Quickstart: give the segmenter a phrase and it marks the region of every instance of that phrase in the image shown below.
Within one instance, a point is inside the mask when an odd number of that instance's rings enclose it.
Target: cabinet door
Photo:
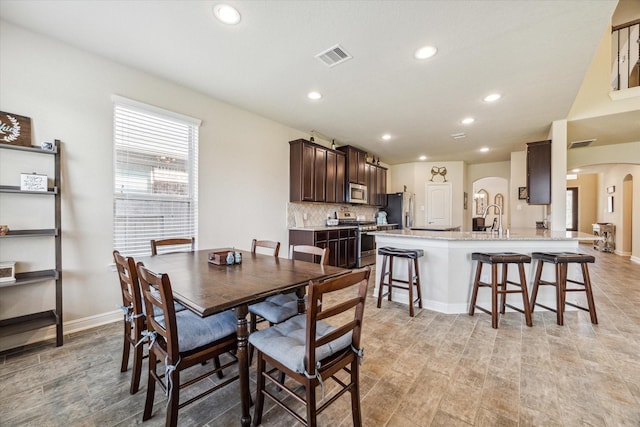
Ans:
[[[366,166],[368,178],[367,180],[368,200],[368,204],[373,206],[379,204],[377,203],[378,199],[377,176],[378,169],[377,166],[367,164]]]
[[[344,203],[346,200],[346,179],[345,175],[346,157],[343,155],[337,155],[336,160],[336,203]]]
[[[366,162],[366,153],[356,150],[356,154],[357,162],[357,183],[364,185],[366,185],[367,176],[365,168]]]
[[[527,202],[530,204],[551,204],[551,141],[541,141],[527,144]]]
[[[336,192],[337,186],[337,160],[338,156],[335,152],[331,151],[326,151],[326,194],[325,201],[333,203],[337,202]]]
[[[356,259],[357,255],[356,250],[356,230],[350,230],[347,245],[347,263],[349,268],[355,265],[357,260]]]
[[[302,166],[301,164],[302,172],[302,201],[314,201],[314,180],[315,174],[314,170],[315,162],[315,149],[313,146],[304,144],[302,147]]]
[[[326,198],[326,187],[325,189],[326,181],[326,149],[316,147],[315,150],[314,173],[314,201],[324,202]]]
[[[386,195],[386,180],[387,170],[384,168],[378,168],[377,175],[377,188],[378,196],[376,205],[380,206],[384,206],[386,203],[385,197]]]

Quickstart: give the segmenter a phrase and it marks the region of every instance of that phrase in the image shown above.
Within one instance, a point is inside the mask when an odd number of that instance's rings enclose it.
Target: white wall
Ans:
[[[416,162],[390,166],[391,176],[389,193],[394,192],[402,191],[405,185],[408,191],[415,193],[415,226],[423,226],[426,222],[425,218],[426,212],[426,185],[432,177],[431,172],[432,167],[446,167],[447,171],[446,178],[452,185],[452,225],[466,226],[464,218],[463,195],[466,183],[466,173],[467,166],[464,162],[439,162],[435,163],[425,162]],[[435,182],[443,182],[443,178],[439,175],[433,178]],[[468,195],[469,199],[468,206],[470,210],[472,204],[471,195]]]
[[[286,217],[288,196],[288,141],[308,135],[180,86],[26,31],[2,20],[0,31],[0,110],[32,118],[34,144],[57,138],[63,141],[62,169],[62,205],[64,301],[64,321],[68,332],[122,316],[114,308],[122,302],[116,276],[109,266],[112,262],[113,117],[111,95],[116,94],[201,119],[199,176],[200,208],[198,247],[205,248],[227,245],[249,250],[252,237],[287,241]],[[51,300],[46,294],[53,288],[50,284],[43,289],[33,286],[0,289],[0,319],[52,307]],[[0,350],[43,337],[42,332],[1,339]],[[1,259],[9,255],[0,252]]]
[[[518,187],[526,187],[526,151],[511,152],[511,174],[509,199],[510,209],[510,228],[534,228],[536,221],[543,221],[545,214],[544,206],[539,205],[528,205],[526,200],[518,200]]]
[[[625,233],[623,218],[623,205],[624,189],[623,181],[627,175],[631,175],[633,179],[633,199],[633,204],[632,208],[633,216],[631,222],[632,233],[631,242],[632,249],[631,258],[635,263],[640,263],[640,213],[640,196],[640,165],[632,165],[623,164],[607,166],[603,173],[599,174],[597,195],[598,203],[598,209],[597,222],[609,222],[616,225],[616,253],[620,254],[622,249],[626,244],[622,240]],[[614,202],[614,212],[611,213],[607,212],[607,200],[608,196],[613,196]],[[607,194],[606,188],[611,186],[615,186],[615,192],[612,194]]]

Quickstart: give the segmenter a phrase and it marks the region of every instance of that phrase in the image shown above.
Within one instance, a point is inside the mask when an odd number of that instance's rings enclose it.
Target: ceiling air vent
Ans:
[[[586,147],[588,146],[596,140],[597,139],[587,139],[589,140],[574,141],[570,143],[569,148],[570,149]]]
[[[462,139],[466,137],[466,134],[461,132],[462,133],[455,133],[451,134],[451,137],[454,139]]]
[[[339,44],[329,49],[314,56],[327,66],[332,67],[348,60],[353,57],[343,49]]]

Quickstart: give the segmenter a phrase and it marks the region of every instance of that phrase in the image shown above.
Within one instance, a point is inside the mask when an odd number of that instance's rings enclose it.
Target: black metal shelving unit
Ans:
[[[62,303],[62,269],[61,246],[61,200],[60,189],[61,179],[60,156],[61,145],[59,140],[55,140],[53,150],[47,150],[32,146],[20,146],[0,143],[0,149],[15,150],[53,156],[54,162],[54,186],[45,191],[22,191],[19,186],[12,186],[0,185],[0,193],[12,193],[37,196],[35,195],[54,197],[55,201],[54,205],[55,225],[53,229],[10,230],[8,234],[0,237],[0,242],[7,239],[38,237],[52,237],[55,241],[55,268],[46,270],[19,272],[15,274],[15,281],[9,282],[0,282],[0,293],[4,287],[22,286],[37,283],[51,281],[55,282],[55,308],[53,309],[0,320],[0,337],[8,336],[55,325],[56,329],[56,346],[63,346]]]

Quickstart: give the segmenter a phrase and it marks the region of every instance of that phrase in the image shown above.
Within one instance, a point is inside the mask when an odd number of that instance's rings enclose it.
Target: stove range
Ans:
[[[368,232],[378,230],[375,221],[359,218],[351,212],[343,211],[336,214],[339,225],[352,225],[357,226],[356,239],[356,252],[357,256],[356,265],[357,269],[368,265],[375,264],[375,256],[376,252],[375,241],[375,236],[368,233]]]
[[[350,225],[357,226],[359,231],[373,231],[377,230],[376,222],[372,220],[366,220],[359,218],[351,212],[347,211],[343,211],[337,214],[338,224],[343,226]]]

